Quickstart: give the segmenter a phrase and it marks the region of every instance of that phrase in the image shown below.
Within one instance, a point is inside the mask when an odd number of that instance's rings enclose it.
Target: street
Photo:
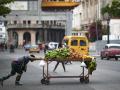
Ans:
[[[0,85],[0,90],[119,90],[120,80],[120,59],[117,61],[110,59],[112,60],[100,60],[100,58],[101,57],[97,56],[97,67],[96,72],[95,70],[91,76],[90,74],[90,81],[88,84],[80,83],[79,78],[65,78],[61,79],[61,78],[50,79],[50,85],[42,85],[40,82],[42,78],[42,68],[39,64],[40,61],[32,62],[31,61],[28,65],[27,72],[23,73],[21,80],[21,81],[23,84],[23,86],[15,86],[14,81],[15,83],[15,76],[14,76],[9,79],[5,81],[4,80],[4,85],[2,88]],[[22,49],[18,49],[14,51],[16,52],[14,53],[9,53],[9,51],[0,52],[0,77],[1,77],[8,74],[10,72],[11,62],[14,59],[24,55],[26,55],[30,54]],[[52,71],[56,62],[52,62],[50,66],[49,65],[50,72],[51,74],[58,75],[69,75],[67,74],[73,75],[77,74],[79,75],[81,69],[80,64],[79,62],[72,62],[72,64],[65,65],[66,67],[66,71],[65,73],[61,65],[59,65],[55,72]],[[37,57],[44,57],[43,51],[38,54],[39,53],[35,54]]]

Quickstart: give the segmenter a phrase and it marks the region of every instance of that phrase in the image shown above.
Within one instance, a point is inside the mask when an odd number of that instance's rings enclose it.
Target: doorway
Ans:
[[[31,34],[29,32],[25,32],[23,36],[23,44],[26,44],[31,43]]]

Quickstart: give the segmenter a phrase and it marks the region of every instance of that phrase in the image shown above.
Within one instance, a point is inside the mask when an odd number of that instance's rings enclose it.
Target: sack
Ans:
[[[41,66],[45,66],[46,62],[43,60],[41,60],[39,64]]]

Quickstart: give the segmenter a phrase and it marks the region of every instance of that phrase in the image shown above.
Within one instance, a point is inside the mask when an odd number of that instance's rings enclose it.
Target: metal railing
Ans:
[[[65,25],[49,25],[35,24],[9,24],[8,23],[7,28],[11,29],[9,28],[58,28],[65,29]]]

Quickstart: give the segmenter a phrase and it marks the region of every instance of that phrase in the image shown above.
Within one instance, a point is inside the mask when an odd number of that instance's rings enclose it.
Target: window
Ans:
[[[78,40],[71,40],[71,46],[77,46],[78,44]]]
[[[2,21],[0,21],[0,25],[2,25]]]
[[[28,6],[30,11],[34,11],[37,10],[38,6],[38,4],[37,0],[27,0],[29,1],[28,4],[29,2]]]
[[[5,27],[8,23],[8,21],[5,21]]]
[[[108,49],[108,46],[105,46],[105,49]]]
[[[17,21],[14,21],[14,24],[17,24]]]
[[[56,21],[54,19],[54,25],[56,25]]]
[[[26,21],[24,19],[23,24],[26,24]]]
[[[2,31],[2,28],[0,28],[0,31]]]
[[[39,21],[37,19],[36,24],[39,24]]]
[[[80,40],[80,46],[86,46],[86,41],[82,40]]]
[[[32,21],[28,20],[28,24],[31,24],[31,22]]]
[[[0,35],[0,39],[1,38],[4,36]]]
[[[41,21],[41,23],[44,27],[45,24],[44,21]]]
[[[108,48],[115,48],[120,49],[120,46],[111,46]]]

